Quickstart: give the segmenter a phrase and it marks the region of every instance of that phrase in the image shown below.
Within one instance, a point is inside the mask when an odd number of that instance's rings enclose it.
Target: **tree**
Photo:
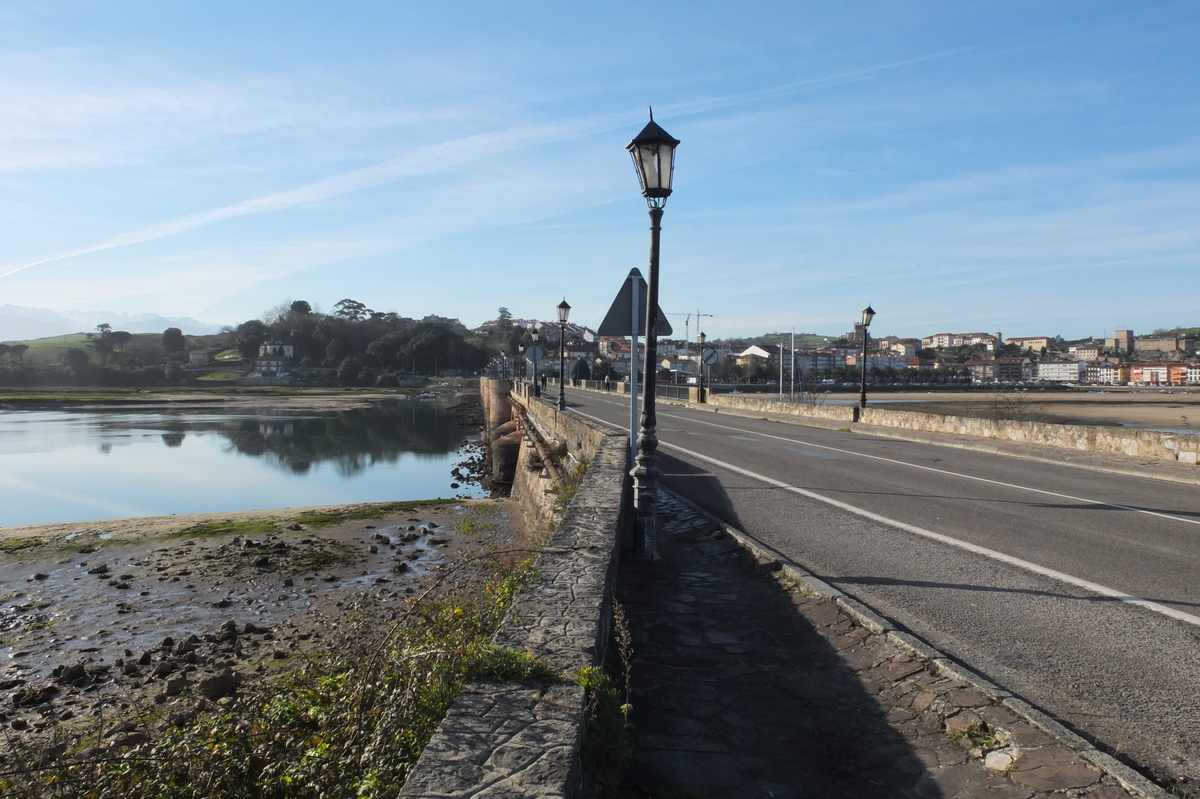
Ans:
[[[162,335],[162,346],[164,351],[169,355],[182,353],[186,347],[186,341],[182,332],[179,328],[171,327],[165,330]]]
[[[298,315],[305,316],[312,314],[312,307],[307,301],[301,300],[297,300],[291,304],[290,311]]]
[[[339,365],[337,371],[337,375],[339,383],[344,386],[351,386],[357,383],[362,367],[361,361],[357,358],[353,357],[346,357]]]
[[[96,353],[100,360],[101,365],[106,365],[114,347],[113,332],[110,323],[102,323],[96,326],[96,332],[86,334],[89,341],[89,345]]]
[[[2,358],[10,353],[12,348],[9,344],[0,343],[0,358]]]
[[[347,298],[342,300],[335,304],[335,315],[357,322],[370,317],[375,313],[361,302]]]
[[[67,350],[63,357],[64,362],[72,372],[77,373],[81,372],[86,369],[89,364],[89,357],[87,352],[83,349],[71,347]]]
[[[587,380],[591,379],[591,371],[586,359],[578,359],[573,367],[572,376],[573,379],[582,380]]]
[[[29,345],[19,343],[17,344],[11,345],[10,352],[10,357],[15,356],[19,361],[23,363],[23,357],[25,353],[29,349]]]

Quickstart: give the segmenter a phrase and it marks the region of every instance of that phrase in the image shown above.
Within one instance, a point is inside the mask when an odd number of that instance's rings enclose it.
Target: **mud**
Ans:
[[[86,732],[119,741],[133,730],[124,717],[152,704],[167,705],[165,716],[194,714],[209,701],[225,701],[247,681],[273,674],[338,643],[354,613],[360,625],[364,612],[384,623],[457,559],[510,542],[515,532],[505,502],[479,500],[453,502],[180,516],[0,529],[0,731],[0,753]],[[377,518],[345,519],[347,515],[378,511],[389,508]]]

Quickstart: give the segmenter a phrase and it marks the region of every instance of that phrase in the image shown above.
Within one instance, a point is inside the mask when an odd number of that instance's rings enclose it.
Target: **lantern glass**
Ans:
[[[872,320],[875,315],[875,311],[869,305],[862,313],[862,323],[863,327],[869,327]]]
[[[706,341],[706,336],[704,332],[700,332],[698,336],[698,340],[701,345],[704,345]]]
[[[557,306],[558,320],[562,323],[566,323],[568,320],[571,307],[565,299]]]
[[[680,142],[672,137],[651,119],[649,123],[628,146],[637,171],[643,195],[648,199],[665,200],[672,192],[674,153],[675,148]]]

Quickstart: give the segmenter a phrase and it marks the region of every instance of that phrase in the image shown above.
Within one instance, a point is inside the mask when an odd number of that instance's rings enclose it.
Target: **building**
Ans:
[[[1127,383],[1129,378],[1129,369],[1121,364],[1108,361],[1098,361],[1090,361],[1085,364],[1085,382],[1098,385],[1115,385]]]
[[[1105,349],[1120,353],[1129,353],[1134,351],[1135,345],[1135,341],[1132,330],[1116,330],[1113,338],[1106,338],[1104,343]]]
[[[1026,337],[1011,337],[1004,340],[1004,343],[1017,346],[1024,352],[1028,352],[1039,353],[1050,348],[1049,347],[1054,338],[1045,336],[1030,336]]]
[[[1160,352],[1164,353],[1187,352],[1194,348],[1195,340],[1184,336],[1176,337],[1144,338],[1136,340],[1135,346],[1138,352]]]
[[[757,345],[752,345],[743,351],[734,355],[735,362],[739,365],[756,365],[769,363],[772,359],[772,353],[769,351]]]
[[[1082,382],[1086,376],[1086,363],[1079,361],[1042,361],[1034,364],[1034,379],[1039,382],[1048,383],[1066,383],[1073,384]]]
[[[1130,385],[1170,385],[1169,363],[1150,363],[1140,364],[1130,364]]]
[[[1192,385],[1200,385],[1200,364],[1187,364],[1186,379],[1187,384]]]
[[[1072,353],[1077,360],[1086,362],[1098,360],[1103,355],[1103,349],[1097,345],[1081,345],[1070,349]]]
[[[868,369],[894,369],[898,371],[907,368],[909,359],[905,356],[887,353],[868,353],[866,357],[866,364]],[[846,366],[850,367],[861,368],[862,360],[862,354],[847,356],[845,360]]]
[[[997,359],[985,359],[969,361],[965,364],[970,372],[972,381],[976,383],[1014,383],[1030,381],[1032,372],[1032,361],[1027,358],[1001,358]]]

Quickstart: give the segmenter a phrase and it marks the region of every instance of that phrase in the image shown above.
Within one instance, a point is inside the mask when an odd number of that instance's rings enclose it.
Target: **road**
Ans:
[[[938,648],[1116,752],[1164,777],[1200,786],[1200,516],[1197,487],[917,443],[660,404],[658,426],[663,484],[787,555],[823,579],[915,632]],[[628,399],[578,391],[567,393],[573,410],[622,427],[628,426]]]

